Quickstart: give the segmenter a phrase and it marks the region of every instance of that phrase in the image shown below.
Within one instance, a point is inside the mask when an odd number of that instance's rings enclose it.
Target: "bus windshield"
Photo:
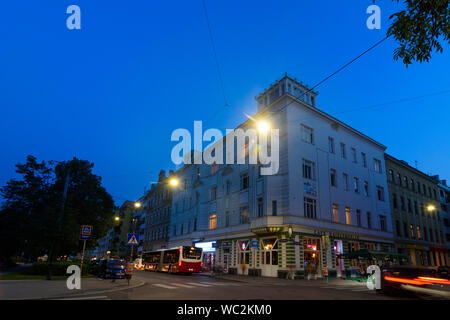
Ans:
[[[193,247],[184,246],[183,249],[183,259],[190,259],[201,260],[202,254],[202,249]]]

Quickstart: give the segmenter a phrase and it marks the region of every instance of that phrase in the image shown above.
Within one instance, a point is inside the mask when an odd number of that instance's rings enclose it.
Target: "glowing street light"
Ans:
[[[139,202],[135,202],[134,204],[135,208],[140,208],[141,207],[141,203]]]
[[[170,186],[175,187],[179,185],[179,180],[176,178],[171,178],[169,181]]]
[[[270,126],[268,122],[264,121],[258,121],[257,124],[257,130],[261,133],[266,133],[270,130]]]
[[[428,204],[426,208],[428,212],[432,212],[436,210],[436,207],[432,204]]]
[[[118,216],[114,217],[115,222],[116,221],[119,221],[121,219],[119,218],[121,217]]]

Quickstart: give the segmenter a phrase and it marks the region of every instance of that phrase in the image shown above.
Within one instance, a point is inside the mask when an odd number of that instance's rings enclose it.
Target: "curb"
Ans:
[[[62,296],[58,296],[40,297],[29,298],[19,299],[14,299],[17,300],[49,300],[65,298],[78,297],[82,296],[86,296],[94,294],[108,293],[126,290],[137,288],[145,285],[147,282],[143,280],[140,280],[142,281],[138,284],[124,288],[116,289],[100,290],[102,291],[87,292],[78,294],[74,294]]]

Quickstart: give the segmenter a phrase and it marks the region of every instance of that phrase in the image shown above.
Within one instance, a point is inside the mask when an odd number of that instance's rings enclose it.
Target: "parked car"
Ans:
[[[119,259],[102,259],[98,261],[95,261],[92,267],[92,273],[102,278],[118,279],[122,279],[126,278],[126,272],[127,264],[125,260]]]

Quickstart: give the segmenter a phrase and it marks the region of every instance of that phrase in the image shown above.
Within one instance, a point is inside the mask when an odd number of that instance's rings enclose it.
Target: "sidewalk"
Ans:
[[[49,281],[45,280],[0,280],[0,300],[13,300],[36,299],[43,299],[63,297],[69,296],[69,297],[81,295],[102,293],[130,289],[144,285],[147,282],[132,278],[129,287],[125,279],[118,279],[113,283],[111,279],[85,278],[81,278],[81,289],[68,290],[66,283],[66,280],[53,280]]]

